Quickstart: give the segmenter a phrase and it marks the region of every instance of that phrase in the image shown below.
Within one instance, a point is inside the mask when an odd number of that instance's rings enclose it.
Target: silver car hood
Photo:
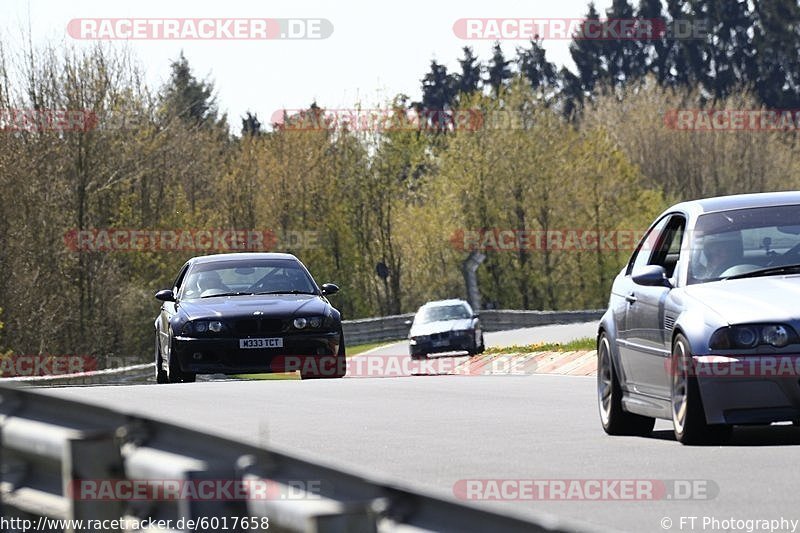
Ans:
[[[686,295],[698,301],[720,315],[723,320],[730,324],[737,324],[755,322],[785,322],[800,319],[800,275],[772,276],[720,281],[687,286],[685,290]]]
[[[472,321],[471,317],[466,319],[461,319],[437,321],[423,324],[414,324],[411,329],[410,336],[431,335],[429,334],[452,331],[472,329]]]

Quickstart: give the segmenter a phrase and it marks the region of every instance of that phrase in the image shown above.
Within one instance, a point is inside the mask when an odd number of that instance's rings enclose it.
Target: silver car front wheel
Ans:
[[[721,442],[730,438],[733,429],[728,425],[707,425],[699,387],[696,376],[692,370],[692,356],[688,342],[684,336],[679,334],[674,341],[670,368],[671,372],[671,407],[673,427],[676,440],[684,444],[697,444]]]

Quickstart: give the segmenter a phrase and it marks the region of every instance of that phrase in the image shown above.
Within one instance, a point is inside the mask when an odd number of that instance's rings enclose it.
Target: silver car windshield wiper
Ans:
[[[254,293],[246,292],[224,292],[222,293],[212,294],[199,297],[202,299],[203,298],[219,297],[230,296],[251,295]]]
[[[315,295],[319,293],[297,290],[279,290],[277,291],[270,291],[255,293],[255,295],[260,295],[281,294],[302,294]]]
[[[751,277],[756,277],[783,274],[796,273],[800,272],[800,264],[794,264],[792,265],[776,266],[733,275],[720,278],[724,280],[739,279]]]

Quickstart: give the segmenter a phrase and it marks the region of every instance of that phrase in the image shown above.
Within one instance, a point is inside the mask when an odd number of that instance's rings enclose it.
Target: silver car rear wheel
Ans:
[[[639,415],[625,411],[622,406],[622,390],[615,372],[609,341],[604,332],[598,339],[597,352],[598,361],[597,370],[597,382],[598,404],[601,421],[604,431],[611,435],[647,435],[651,433],[656,419]]]

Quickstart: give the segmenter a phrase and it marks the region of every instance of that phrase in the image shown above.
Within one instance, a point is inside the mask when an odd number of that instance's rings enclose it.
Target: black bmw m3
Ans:
[[[230,374],[279,372],[300,370],[302,378],[344,377],[345,371],[345,346],[340,313],[326,298],[340,289],[333,284],[318,286],[302,262],[293,255],[280,253],[234,253],[194,257],[183,265],[171,289],[160,290],[155,297],[164,303],[155,324],[155,353],[156,379],[158,383],[193,382],[198,374]]]

